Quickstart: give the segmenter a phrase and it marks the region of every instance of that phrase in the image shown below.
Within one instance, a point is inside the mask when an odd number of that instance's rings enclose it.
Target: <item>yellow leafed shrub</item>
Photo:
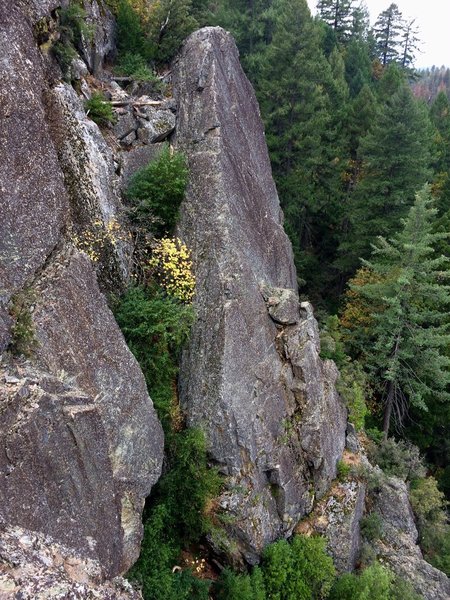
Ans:
[[[168,294],[178,299],[183,302],[188,303],[192,301],[195,291],[195,278],[192,271],[192,263],[190,251],[184,243],[178,238],[173,238],[165,237],[157,241],[152,251],[152,255],[149,264],[152,273],[156,278]]]

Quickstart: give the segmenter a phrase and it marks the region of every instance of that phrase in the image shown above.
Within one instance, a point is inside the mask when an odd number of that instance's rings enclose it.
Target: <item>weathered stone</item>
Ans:
[[[344,449],[346,412],[334,388],[336,370],[333,364],[320,361],[318,331],[312,314],[295,315],[297,325],[279,330],[269,315],[261,290],[262,285],[289,290],[295,296],[296,278],[291,247],[282,225],[282,217],[255,95],[240,66],[236,47],[230,35],[219,28],[206,28],[190,35],[173,69],[175,97],[179,108],[175,144],[188,155],[190,180],[186,199],[182,206],[179,233],[192,251],[197,285],[196,304],[198,319],[192,330],[189,347],[183,357],[180,377],[181,399],[189,424],[202,426],[206,433],[212,458],[229,478],[220,502],[233,521],[226,528],[246,559],[254,563],[264,545],[291,532],[298,519],[311,509],[314,494],[323,494],[336,472],[336,462]]]
[[[0,527],[0,598],[4,600],[13,599],[29,600],[60,599],[64,598],[72,600],[142,600],[141,594],[132,588],[130,582],[118,577],[109,582],[101,583],[104,577],[101,565],[97,562],[75,552],[73,548],[67,547],[47,536],[18,527],[8,527],[4,529]]]
[[[346,448],[351,452],[356,453],[360,451],[360,445],[355,427],[352,423],[348,423],[346,433]]]
[[[293,325],[297,323],[299,319],[299,303],[298,296],[294,291],[289,289],[271,288],[266,286],[262,289],[262,293],[267,305],[269,313],[273,320],[277,323],[284,325]]]
[[[445,598],[450,598],[450,579],[443,573],[424,560],[420,549],[417,544],[418,534],[408,496],[408,488],[404,482],[396,478],[382,478],[379,491],[374,498],[374,510],[381,516],[383,534],[381,540],[375,544],[378,556],[397,574],[411,583],[417,592],[427,600],[441,600]]]
[[[324,536],[327,541],[327,551],[332,557],[336,568],[339,574],[353,571],[358,561],[361,547],[360,522],[363,515],[366,489],[362,482],[352,480],[342,483],[336,483],[321,501],[315,506],[314,510],[305,521],[300,523],[296,529],[297,533],[309,534],[314,533]]]
[[[114,244],[110,244],[107,263],[102,262],[102,277],[114,280],[115,275],[127,280],[131,266],[131,248],[125,232],[116,229],[119,224],[122,208],[112,152],[95,122],[86,117],[83,104],[72,87],[66,84],[60,84],[52,90],[55,117],[55,129],[63,129],[64,135],[54,134],[57,140],[60,163],[64,172],[66,188],[69,194],[72,220],[77,235],[83,237],[85,229],[92,231],[94,222],[99,224],[94,229],[93,239],[103,235],[103,243],[108,241],[108,231],[115,231]]]
[[[82,552],[84,556],[99,560],[107,575],[116,574],[121,570],[122,543],[120,498],[116,492],[109,452],[108,441],[94,397],[86,395],[67,383],[43,373],[29,372],[22,373],[20,378],[6,377],[4,368],[0,368],[0,408],[2,415],[2,426],[0,430],[0,445],[3,450],[0,454],[0,522],[45,532],[65,544]]]
[[[79,80],[88,75],[88,69],[84,61],[78,58],[76,58],[72,61],[70,69],[71,75],[72,80]]]
[[[169,110],[148,110],[144,111],[147,120],[140,119],[140,127],[137,132],[139,141],[148,144],[162,141],[168,137],[175,129],[175,115]]]
[[[122,190],[125,190],[132,176],[140,169],[148,165],[149,162],[156,159],[164,148],[164,143],[156,144],[140,146],[137,145],[133,147],[127,152],[121,153],[121,169],[120,186]]]
[[[58,241],[68,213],[68,206],[63,177],[45,119],[45,110],[42,101],[45,86],[40,55],[35,45],[33,33],[28,20],[22,11],[20,3],[0,2],[0,53],[2,57],[2,83],[0,87],[0,146],[1,150],[0,173],[1,212],[0,227],[0,304],[5,308],[11,294],[22,286],[43,263]]]
[[[35,286],[38,299],[32,315],[39,347],[39,362],[52,373],[63,371],[76,380],[77,387],[92,398],[92,402],[98,409],[108,442],[109,455],[117,494],[121,505],[121,523],[123,530],[123,553],[120,573],[127,569],[138,557],[141,532],[140,516],[144,500],[159,477],[162,463],[163,441],[162,431],[146,389],[144,378],[135,359],[128,349],[103,296],[100,292],[89,260],[78,253],[65,253],[55,257]]]
[[[132,132],[136,131],[138,127],[138,123],[132,112],[128,111],[125,113],[127,114],[119,115],[117,122],[113,127],[113,131],[116,137],[121,140],[126,137]]]
[[[121,139],[121,144],[124,146],[130,146],[135,142],[137,138],[136,131],[133,130],[127,135]]]
[[[0,453],[0,522],[4,525],[18,524],[47,535],[98,561],[103,576],[125,572],[138,556],[142,533],[141,514],[144,501],[161,470],[163,447],[162,430],[146,390],[144,378],[99,290],[91,260],[75,251],[68,237],[80,245],[75,233],[87,231],[104,233],[121,209],[112,155],[97,126],[86,118],[81,102],[71,87],[59,84],[52,90],[43,77],[41,59],[30,25],[36,14],[36,1],[20,0],[11,4],[0,2],[2,68],[0,141],[3,152],[0,168],[0,189],[2,193],[2,217],[0,221],[0,343],[2,351],[11,338],[10,298],[24,298],[31,365],[21,374],[22,360],[3,353],[5,376],[1,386]],[[83,576],[76,561],[66,566],[81,586]],[[121,241],[104,252],[115,263]],[[53,2],[41,2],[45,17]],[[60,597],[76,597],[77,587]],[[21,598],[43,597],[19,591]]]
[[[83,39],[81,46],[82,56],[88,66],[91,73],[98,75],[101,73],[103,64],[105,60],[112,60],[116,55],[115,32],[116,26],[114,18],[105,1],[103,0],[83,0],[83,5],[87,15],[86,22],[92,27],[93,35],[87,39]]]

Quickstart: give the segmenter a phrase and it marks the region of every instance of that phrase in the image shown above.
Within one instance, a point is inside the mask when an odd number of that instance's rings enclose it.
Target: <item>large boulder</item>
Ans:
[[[57,155],[46,124],[46,113],[43,97],[46,87],[44,79],[40,54],[34,42],[32,29],[27,17],[20,8],[21,4],[2,1],[0,5],[0,45],[2,80],[0,88],[0,145],[1,149],[0,174],[1,211],[0,230],[0,316],[13,293],[22,287],[42,264],[57,244],[67,220],[68,202],[64,187],[64,179],[58,163]],[[5,333],[0,338],[4,340],[3,348],[8,338]]]
[[[382,539],[376,543],[377,554],[394,572],[411,583],[417,592],[427,600],[442,600],[450,597],[450,579],[443,573],[424,560],[421,550],[417,544],[418,534],[409,500],[407,484],[399,479],[393,477],[387,478],[381,477],[379,488],[373,499],[373,509],[380,515],[382,523]]]
[[[49,599],[92,600],[96,599],[107,600],[142,600],[141,593],[133,589],[130,583],[120,577],[116,577],[112,581],[102,582],[103,577],[102,568],[99,563],[68,547],[56,542],[50,537],[18,527],[7,527],[3,529],[0,524],[0,599],[5,600],[38,600]]]
[[[92,73],[97,76],[101,74],[104,62],[115,58],[116,54],[116,25],[114,17],[104,0],[83,0],[83,6],[86,13],[86,23],[92,27],[92,36],[82,40],[81,47],[81,52],[82,56]]]
[[[228,513],[227,530],[245,559],[254,563],[265,544],[291,532],[299,518],[311,510],[314,497],[323,494],[333,477],[345,443],[346,412],[334,387],[337,372],[334,364],[320,361],[318,328],[309,305],[300,308],[296,294],[296,277],[291,246],[283,229],[281,211],[271,169],[257,102],[252,88],[242,70],[234,41],[223,29],[209,27],[193,33],[187,40],[173,69],[175,95],[179,109],[175,144],[188,155],[190,183],[181,211],[180,235],[192,250],[197,285],[196,304],[197,316],[188,347],[183,357],[180,378],[181,401],[190,425],[202,426],[207,436],[211,457],[227,478],[220,505]],[[279,297],[277,310],[270,298]]]
[[[82,106],[73,90],[64,84],[51,89],[44,76],[41,59],[31,27],[38,3],[27,0],[12,3],[0,2],[0,49],[2,53],[2,85],[0,89],[0,139],[3,152],[0,169],[0,188],[2,195],[2,217],[0,221],[0,352],[6,347],[29,356],[26,368],[21,366],[23,359],[4,353],[0,386],[0,524],[4,527],[21,527],[46,536],[98,562],[102,578],[125,572],[138,557],[142,535],[141,515],[144,501],[161,472],[163,453],[163,434],[138,365],[128,348],[101,291],[87,245],[75,237],[82,225],[108,233],[107,224],[113,222],[120,208],[112,156],[96,125],[86,119]],[[120,263],[120,244],[110,243],[109,253],[113,261]],[[87,250],[81,254],[73,245]],[[44,3],[49,11],[54,2]]]

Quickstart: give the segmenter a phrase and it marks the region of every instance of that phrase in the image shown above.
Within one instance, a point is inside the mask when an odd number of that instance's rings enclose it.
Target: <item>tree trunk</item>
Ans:
[[[384,438],[387,439],[389,431],[391,418],[394,399],[394,386],[391,380],[388,385],[388,389],[385,408],[384,413],[383,426]]]

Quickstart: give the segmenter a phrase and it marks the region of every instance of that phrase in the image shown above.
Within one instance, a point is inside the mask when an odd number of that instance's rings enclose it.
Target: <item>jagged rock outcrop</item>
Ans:
[[[357,480],[351,479],[344,482],[336,482],[324,498],[320,500],[308,518],[301,522],[296,529],[298,533],[306,535],[316,534],[324,536],[327,541],[327,551],[332,557],[338,573],[350,572],[354,570],[360,555],[361,543],[360,522],[364,512],[366,493],[366,484]]]
[[[374,510],[380,515],[382,522],[382,538],[376,544],[376,550],[379,557],[397,574],[411,583],[417,592],[427,600],[442,600],[450,597],[450,579],[443,573],[424,560],[421,550],[417,544],[418,534],[412,510],[409,502],[407,485],[399,479],[391,477],[389,478],[381,478],[379,489],[374,498]]]
[[[0,524],[0,599],[7,600],[63,599],[78,600],[142,600],[141,594],[132,588],[129,582],[119,577],[102,584],[103,576],[100,564],[77,553],[71,548],[55,542],[50,536],[45,536],[17,527],[10,527],[3,529]]]
[[[175,144],[187,154],[191,174],[187,197],[182,207],[180,234],[192,250],[197,284],[196,308],[198,317],[192,332],[189,347],[184,355],[180,379],[181,399],[189,424],[201,426],[207,434],[211,456],[226,476],[227,488],[221,499],[221,507],[229,513],[227,530],[247,560],[254,562],[265,544],[291,532],[298,519],[311,510],[314,497],[323,494],[336,472],[336,463],[342,453],[345,442],[346,412],[334,387],[337,371],[331,361],[320,361],[318,328],[308,304],[299,306],[296,296],[296,278],[291,247],[282,225],[282,215],[271,171],[259,110],[253,90],[241,68],[235,43],[229,34],[219,28],[205,28],[191,35],[186,42],[174,67],[174,91],[179,106]],[[281,317],[275,314],[276,296],[282,305]]]
[[[34,18],[51,17],[46,11],[56,7],[51,1],[39,4],[32,0],[13,2],[0,1],[0,50],[2,54],[2,84],[0,88],[0,139],[2,151],[0,170],[1,212],[0,229],[0,330],[1,352],[10,344],[28,354],[28,362],[4,352],[1,358],[2,376],[0,383],[0,522],[3,528],[18,526],[50,537],[87,558],[97,561],[101,577],[111,577],[128,569],[138,556],[142,531],[141,518],[143,502],[162,471],[163,435],[137,362],[129,351],[98,285],[93,263],[75,247],[80,244],[72,233],[81,231],[86,219],[100,219],[101,227],[119,208],[111,154],[95,125],[88,123],[73,91],[62,85],[51,91],[44,74],[42,58],[33,35]]]
[[[114,59],[116,55],[116,24],[115,19],[104,0],[83,0],[83,7],[86,13],[86,23],[91,26],[92,32],[92,37],[87,39],[82,39],[81,46],[81,50],[82,56],[89,68],[90,72],[96,75],[100,74],[105,60],[110,61]]]

